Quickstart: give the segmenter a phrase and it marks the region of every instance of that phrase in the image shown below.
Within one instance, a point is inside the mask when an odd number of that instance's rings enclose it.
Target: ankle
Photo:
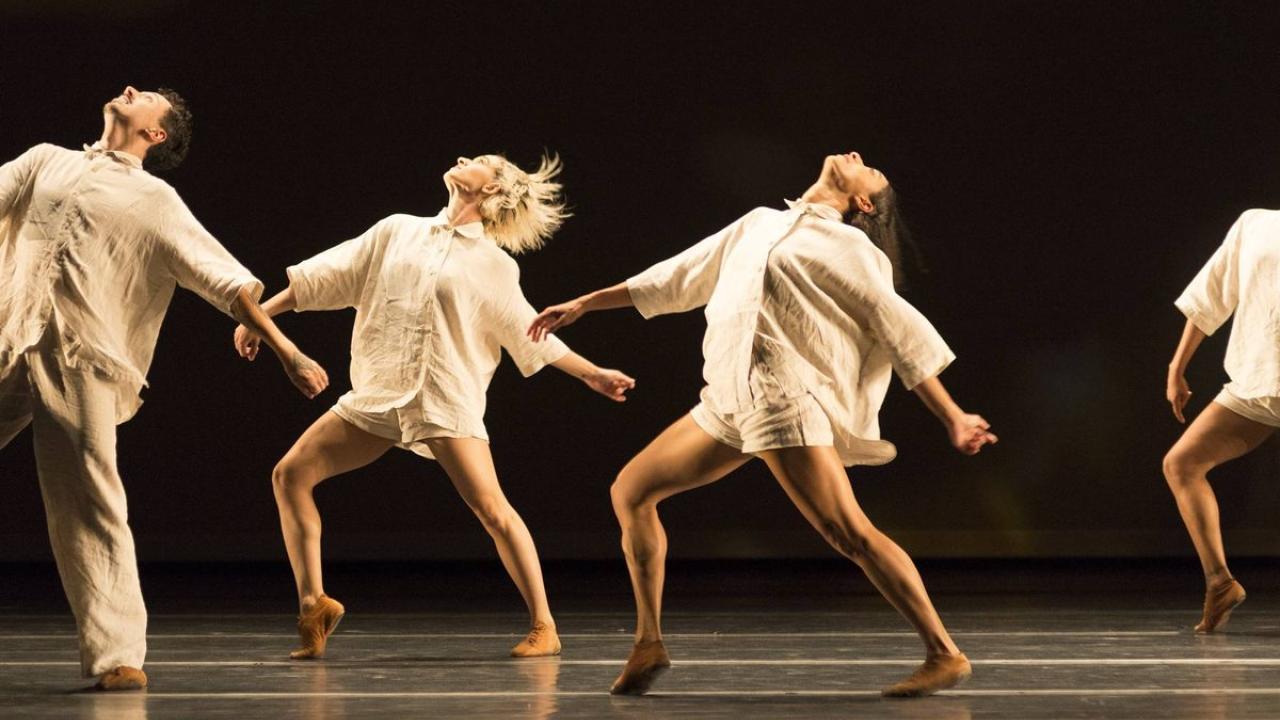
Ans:
[[[1207,572],[1205,575],[1205,582],[1206,588],[1211,590],[1215,588],[1233,581],[1234,579],[1232,575],[1228,569],[1222,568],[1223,569]]]
[[[324,597],[324,592],[311,594],[302,596],[300,600],[300,610],[304,613],[312,609],[318,602],[320,598]]]

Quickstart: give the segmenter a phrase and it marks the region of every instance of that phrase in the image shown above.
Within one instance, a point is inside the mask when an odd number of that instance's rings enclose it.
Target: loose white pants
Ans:
[[[32,426],[37,468],[52,548],[66,596],[77,621],[82,673],[89,678],[121,665],[142,668],[146,649],[146,612],[139,583],[133,539],[127,523],[126,497],[116,464],[115,384],[88,369],[66,367],[50,333],[38,346],[27,351],[13,369],[0,378],[0,449],[28,425]]]

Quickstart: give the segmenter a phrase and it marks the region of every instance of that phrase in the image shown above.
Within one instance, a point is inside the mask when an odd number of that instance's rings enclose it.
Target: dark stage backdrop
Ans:
[[[778,206],[808,186],[826,153],[856,149],[895,180],[932,271],[907,295],[938,327],[960,358],[942,377],[962,405],[989,418],[1002,441],[975,459],[955,454],[935,420],[895,380],[881,422],[901,456],[887,467],[850,471],[855,492],[871,517],[917,556],[1190,555],[1191,549],[1161,475],[1161,456],[1180,432],[1163,399],[1165,368],[1184,321],[1171,304],[1244,208],[1275,206],[1280,184],[1280,12],[1270,3],[1077,2],[639,3],[618,2],[348,4],[346,11],[154,0],[86,3],[0,2],[0,157],[11,158],[40,141],[76,147],[100,133],[99,106],[126,85],[178,87],[190,100],[198,124],[188,163],[169,178],[204,224],[276,292],[289,265],[356,234],[391,212],[434,214],[446,199],[439,177],[457,155],[501,151],[528,167],[545,147],[562,153],[573,217],[546,250],[520,259],[526,295],[539,307],[621,279],[677,252],[758,205]],[[283,559],[268,476],[291,442],[345,390],[351,312],[287,315],[280,324],[330,370],[334,387],[310,403],[293,390],[269,353],[246,365],[231,350],[231,322],[187,292],[171,305],[139,416],[120,429],[119,456],[143,560]],[[630,402],[616,407],[553,369],[525,381],[506,360],[490,388],[487,421],[504,487],[548,558],[618,556],[607,486],[628,457],[695,403],[700,384],[701,313],[644,321],[631,310],[591,315],[561,336],[581,354],[639,378]],[[373,466],[328,482],[318,490],[330,558],[492,558],[490,542],[436,464],[394,450]],[[758,464],[663,505],[675,557],[825,556],[828,551]],[[1277,453],[1269,446],[1217,474],[1229,550],[1239,555],[1280,553]],[[0,451],[0,561],[49,557],[29,433]],[[1203,346],[1190,374],[1196,414],[1224,382],[1225,329]]]

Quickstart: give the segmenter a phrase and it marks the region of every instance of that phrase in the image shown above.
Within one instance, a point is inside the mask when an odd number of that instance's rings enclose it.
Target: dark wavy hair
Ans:
[[[190,145],[192,133],[192,115],[184,99],[174,90],[167,88],[161,88],[156,92],[170,102],[171,107],[160,120],[160,124],[166,134],[166,141],[150,147],[144,159],[144,167],[151,172],[162,172],[174,169],[180,165],[187,155]]]
[[[848,223],[864,232],[876,246],[886,254],[892,265],[894,285],[898,290],[908,287],[909,276],[927,272],[922,256],[912,239],[910,231],[903,217],[896,191],[891,185],[870,197],[874,209],[869,213],[863,213],[853,207]],[[913,272],[909,273],[905,262],[910,262]]]

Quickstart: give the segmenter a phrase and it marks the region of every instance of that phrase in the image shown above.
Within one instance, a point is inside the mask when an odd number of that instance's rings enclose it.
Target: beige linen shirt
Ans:
[[[717,413],[737,413],[782,398],[811,394],[829,415],[838,453],[845,465],[887,463],[897,454],[893,445],[880,439],[878,416],[893,368],[908,389],[942,371],[955,357],[930,323],[893,290],[891,262],[861,231],[842,222],[840,213],[830,206],[789,201],[787,211],[759,207],[703,241],[627,280],[633,303],[646,318],[706,306],[707,329],[704,339],[704,404]],[[753,367],[767,367],[775,398],[760,398],[750,381]]]
[[[480,221],[450,228],[445,209],[430,219],[397,213],[380,221],[364,233],[287,269],[299,311],[356,308],[350,367],[352,389],[340,402],[357,410],[376,414],[397,409],[412,420],[402,431],[405,444],[415,439],[414,425],[428,424],[487,440],[483,419],[487,389],[505,348],[526,378],[570,351],[557,337],[533,343],[524,333],[536,315],[520,289],[518,264],[486,235]]]
[[[1280,211],[1253,209],[1244,212],[1229,230],[1223,242],[1174,303],[1198,329],[1210,336],[1235,313],[1226,353],[1225,367],[1231,381],[1228,386],[1233,394],[1243,399],[1280,396]]]
[[[91,367],[118,384],[117,422],[124,422],[136,412],[162,322],[176,284],[193,291],[222,311],[228,312],[240,288],[247,287],[256,300],[263,285],[200,225],[171,186],[142,169],[140,160],[132,155],[87,146],[81,152],[42,143],[0,167],[0,378],[10,373],[23,352],[36,344],[49,326],[57,332],[64,362]]]

